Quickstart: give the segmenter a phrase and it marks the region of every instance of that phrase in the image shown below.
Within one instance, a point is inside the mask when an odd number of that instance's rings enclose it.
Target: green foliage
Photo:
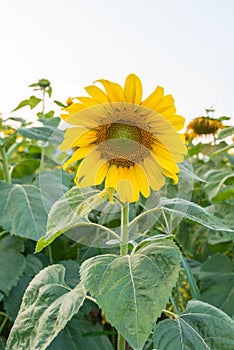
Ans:
[[[45,349],[65,326],[70,319],[76,314],[83,303],[85,295],[85,291],[82,285],[77,285],[73,290],[64,282],[65,270],[62,265],[51,265],[38,274],[29,285],[23,298],[19,313],[16,319],[7,343],[6,349],[11,349],[15,348],[20,349],[36,348]]]
[[[93,223],[87,218],[87,214],[91,211],[96,208],[113,195],[113,191],[109,190],[99,191],[91,189],[87,189],[85,192],[80,190],[75,186],[62,196],[59,200],[55,202],[50,211],[48,216],[47,231],[46,236],[41,238],[37,244],[36,251],[39,252],[54,241],[58,237],[62,234],[77,227],[82,226],[82,227],[91,226],[97,227],[101,230],[107,232],[107,235],[114,234],[114,232],[107,228],[103,226]]]
[[[228,256],[219,253],[214,255],[209,256],[207,260],[201,265],[198,276],[200,281],[201,295],[201,299],[219,308],[225,312],[232,317],[234,316],[234,276],[233,265],[231,260]]]
[[[19,185],[21,184],[10,185],[0,182],[0,210],[1,212],[0,223],[3,228],[11,232],[11,234],[31,239],[37,241],[45,232],[47,216],[43,205],[39,188],[33,185]]]
[[[14,287],[17,283],[24,270],[25,266],[25,259],[21,252],[23,247],[21,242],[18,238],[7,235],[0,240],[0,277],[1,275],[0,284],[0,291],[6,295],[8,295],[12,287]]]
[[[34,96],[29,96],[31,97],[27,100],[21,101],[19,104],[13,111],[15,111],[23,107],[28,106],[29,106],[31,110],[32,109],[36,107],[41,101],[41,99]]]
[[[198,301],[190,301],[187,306],[186,310],[180,315],[175,315],[175,320],[171,319],[160,322],[155,328],[154,335],[154,345],[157,350],[225,350],[232,350],[234,346],[234,339],[233,335],[234,327],[234,321],[222,311],[208,304]]]
[[[87,350],[115,350],[117,342],[117,332],[121,333],[133,349],[153,350],[197,349],[228,350],[234,348],[233,330],[234,298],[233,290],[234,192],[234,168],[233,145],[230,140],[233,133],[233,126],[225,126],[213,142],[188,143],[191,164],[186,161],[180,165],[180,183],[178,187],[168,182],[163,191],[152,198],[148,210],[144,198],[130,206],[128,232],[129,230],[128,252],[127,256],[119,256],[119,249],[124,229],[121,225],[121,204],[117,201],[112,189],[105,190],[101,188],[81,190],[73,186],[77,165],[72,165],[66,173],[61,167],[69,154],[59,151],[58,146],[63,141],[63,132],[59,127],[60,119],[54,110],[47,110],[46,103],[52,94],[51,82],[45,78],[30,85],[33,90],[28,99],[20,102],[15,111],[27,106],[35,111],[34,118],[36,124],[19,117],[12,116],[6,120],[0,119],[0,298],[0,349],[5,349],[8,337],[7,349]],[[179,195],[181,188],[186,195],[192,181],[194,185],[191,201]],[[56,100],[55,105],[63,108],[67,105]],[[228,121],[229,117],[220,117],[219,120]]]
[[[134,349],[141,349],[149,335],[156,319],[159,317],[169,298],[170,292],[176,281],[180,265],[179,252],[178,248],[170,241],[161,239],[155,243],[149,244],[141,248],[135,253],[129,256],[105,255],[97,256],[85,261],[81,267],[81,280],[85,287],[98,302],[109,320],[126,339]]]

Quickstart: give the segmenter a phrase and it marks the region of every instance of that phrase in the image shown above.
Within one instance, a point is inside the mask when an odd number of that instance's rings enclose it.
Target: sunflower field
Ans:
[[[142,98],[143,90],[141,80],[131,73],[122,85],[102,79],[87,87],[85,96],[69,98],[65,102],[53,101],[51,84],[46,78],[30,85],[33,95],[19,103],[8,119],[0,117],[0,350],[132,350],[234,350],[234,159],[234,128],[229,117],[213,118],[213,110],[206,110],[206,114],[185,123],[185,119],[177,114],[173,97],[164,93],[164,89],[158,86],[146,99]],[[24,115],[26,109],[32,110],[30,122]],[[53,103],[55,110],[61,109],[61,116],[47,107]],[[14,111],[21,111],[22,117],[15,117]]]

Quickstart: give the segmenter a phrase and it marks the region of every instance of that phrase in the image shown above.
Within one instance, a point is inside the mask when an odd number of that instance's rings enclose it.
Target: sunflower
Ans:
[[[224,127],[221,120],[210,117],[201,116],[194,119],[187,125],[186,132],[186,139],[192,139],[198,136],[202,136],[203,135],[207,136],[211,135],[215,136],[219,130],[223,128]]]
[[[64,109],[66,113],[61,116],[64,120],[73,126],[66,130],[64,141],[60,146],[61,150],[66,151],[71,148],[75,149],[73,155],[64,165],[64,169],[74,162],[80,161],[75,180],[78,187],[82,188],[104,183],[105,188],[114,188],[122,202],[137,202],[140,192],[146,199],[150,194],[150,189],[157,191],[165,184],[165,176],[171,178],[177,184],[179,170],[177,163],[182,162],[187,151],[182,136],[176,132],[184,126],[184,118],[176,114],[173,97],[169,95],[164,96],[164,91],[163,87],[157,87],[150,96],[142,101],[142,85],[140,80],[134,73],[127,76],[123,89],[119,84],[103,79],[97,81],[104,87],[105,91],[94,85],[89,86],[84,89],[90,95],[86,97],[77,97],[73,99],[73,103]]]

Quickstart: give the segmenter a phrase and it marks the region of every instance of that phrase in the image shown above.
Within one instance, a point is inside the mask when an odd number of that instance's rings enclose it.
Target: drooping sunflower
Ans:
[[[104,182],[105,188],[114,188],[122,202],[136,202],[139,198],[139,192],[146,198],[150,195],[150,188],[157,191],[165,184],[165,176],[173,179],[176,184],[179,170],[177,163],[182,162],[187,151],[182,136],[177,133],[184,126],[184,118],[176,113],[173,96],[164,94],[164,89],[158,86],[149,97],[142,101],[142,85],[140,80],[134,73],[127,76],[123,89],[118,83],[102,79],[97,81],[103,85],[105,91],[94,85],[89,86],[85,88],[90,97],[76,97],[71,105],[64,109],[66,113],[60,116],[73,127],[66,129],[64,141],[60,146],[61,150],[65,151],[71,148],[75,149],[74,155],[64,164],[64,170],[70,164],[81,160],[76,175],[76,184],[81,188],[100,184]]]
[[[212,135],[215,136],[218,132],[218,131],[224,127],[222,121],[208,116],[202,116],[194,119],[187,125],[186,132],[186,139],[192,139],[198,136],[203,136],[201,135],[208,136]]]

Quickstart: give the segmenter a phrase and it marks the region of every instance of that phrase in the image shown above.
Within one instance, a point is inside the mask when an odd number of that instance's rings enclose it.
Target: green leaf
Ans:
[[[175,198],[173,199],[162,199],[157,207],[146,211],[141,214],[132,221],[129,226],[131,230],[135,228],[135,224],[141,219],[146,216],[150,216],[154,218],[158,211],[169,214],[171,222],[175,219],[183,219],[190,222],[199,224],[210,229],[226,231],[233,232],[233,230],[224,225],[222,221],[216,217],[205,208],[202,207],[195,203],[186,200],[181,198]]]
[[[198,144],[194,146],[193,144],[193,146],[190,150],[189,148],[189,154],[192,158],[192,156],[197,154],[201,152],[203,144],[202,143],[198,143]]]
[[[58,237],[63,233],[70,231],[75,228],[83,226],[83,227],[92,226],[101,230],[107,233],[107,240],[114,237],[109,236],[112,234],[118,236],[111,230],[103,226],[90,222],[86,216],[90,211],[96,208],[101,204],[111,197],[113,191],[106,190],[102,191],[102,192],[88,188],[83,192],[76,187],[74,187],[58,200],[55,202],[51,209],[49,213],[47,225],[47,231],[46,236],[41,238],[37,244],[36,248],[36,252],[39,252],[54,241]],[[90,239],[87,236],[87,232],[84,232],[84,240]]]
[[[13,288],[11,290],[8,296],[4,298],[4,308],[7,314],[13,322],[16,318],[19,311],[23,296],[25,292],[25,291],[32,279],[32,278],[27,275],[24,274],[19,280],[17,285]]]
[[[224,121],[232,119],[231,118],[227,116],[222,116],[218,118],[220,121]]]
[[[19,109],[28,105],[29,105],[29,100],[24,100],[22,101],[21,101],[17,107],[11,112],[13,112]]]
[[[10,318],[14,321],[17,316],[22,300],[25,291],[33,277],[43,268],[42,262],[34,255],[30,254],[26,256],[26,267],[25,265],[24,273],[20,278],[17,285],[11,289],[10,293],[8,297],[4,298],[4,307],[6,311]]]
[[[215,152],[213,152],[210,156],[211,159],[223,153],[228,151],[230,149],[234,148],[234,143],[227,145],[223,147]]]
[[[69,286],[69,287],[73,288],[80,282],[79,271],[79,266],[77,262],[73,260],[63,260],[65,261],[60,261],[60,265],[61,263],[65,268],[65,281]]]
[[[234,274],[232,266],[232,261],[226,256],[222,254],[216,254],[211,256],[202,264],[200,269],[199,274],[201,293],[201,299],[221,309],[232,317],[234,314]]]
[[[48,88],[46,91],[48,94],[50,98],[52,94],[52,87],[51,86],[49,87]]]
[[[41,121],[44,125],[48,125],[56,128],[60,124],[60,120],[61,121],[59,117],[53,117],[53,119],[50,115],[50,119],[40,119],[40,123]],[[52,111],[50,112],[49,112],[45,115],[49,115],[49,113],[53,113],[51,112],[55,113]]]
[[[31,109],[35,108],[42,100],[41,99],[36,97],[37,96],[30,96],[29,100],[29,104]]]
[[[227,168],[225,168],[223,169],[213,170],[209,171],[206,175],[207,183],[205,186],[205,191],[207,192],[209,199],[210,200],[216,197],[216,196],[224,185],[227,180],[233,178],[234,181],[234,175],[233,171]]]
[[[97,256],[85,261],[81,266],[81,281],[86,288],[97,301],[111,323],[124,337],[134,349],[142,349],[143,346],[151,331],[156,320],[160,315],[168,300],[172,289],[176,282],[178,275],[180,264],[180,254],[178,249],[172,241],[166,240],[159,240],[155,243],[149,244],[140,249],[133,255],[121,256],[110,254]]]
[[[228,350],[234,350],[234,322],[230,317],[220,310],[208,304],[198,301],[189,301],[186,310],[180,316],[176,316],[175,320],[169,319],[158,323],[155,328],[154,337],[154,347],[158,350]]]
[[[31,239],[36,241],[45,233],[46,225],[47,215],[42,202],[40,190],[36,186],[30,185],[10,185],[0,182],[0,210],[1,214],[0,219],[0,224],[4,229],[9,231],[13,235]]]
[[[65,108],[68,107],[59,101],[55,100],[54,100],[54,103],[58,105],[60,107]]]
[[[220,131],[218,135],[218,139],[223,139],[229,136],[232,136],[234,133],[234,126],[231,126],[227,127]]]
[[[1,275],[0,282],[0,291],[6,295],[8,295],[10,291],[17,283],[20,277],[23,273],[25,266],[25,260],[24,256],[20,253],[22,249],[22,242],[17,238],[9,235],[4,237],[0,241],[0,277]]]
[[[63,138],[63,131],[60,130],[51,126],[47,125],[48,126],[38,127],[30,127],[32,128],[21,127],[18,129],[19,135],[20,133],[23,137],[28,138],[32,140],[40,140],[46,142],[50,141],[49,142],[53,144],[59,144],[62,142]]]
[[[0,337],[0,350],[5,350],[6,340],[4,338]]]
[[[15,165],[12,171],[12,178],[21,178],[25,176],[34,174],[35,170],[39,168],[40,164],[40,160],[34,159],[26,159],[28,160],[24,160]]]
[[[36,97],[37,96],[31,96],[28,100],[24,100],[20,102],[18,106],[13,110],[13,112],[19,109],[28,105],[32,109],[38,105],[41,101],[41,99]]]
[[[65,270],[62,265],[51,265],[40,272],[31,282],[24,295],[20,310],[9,336],[6,349],[10,350],[14,348],[18,350],[35,349],[45,350],[52,341],[65,326],[70,319],[78,312],[85,298],[85,291],[83,285],[77,285],[73,290],[68,287],[64,281]]]
[[[43,269],[43,265],[40,259],[36,256],[32,254],[28,254],[26,258],[26,264],[24,273],[29,276],[32,277],[33,277]]]
[[[70,186],[71,180],[71,176],[67,173],[65,172],[61,169],[54,169],[52,170],[42,170],[35,180],[35,185],[36,185],[41,188],[40,189],[41,194],[43,202],[43,204],[47,212],[48,212],[53,204],[67,191]]]
[[[114,349],[109,339],[105,333],[103,326],[99,320],[100,314],[100,310],[98,310],[97,305],[93,303],[86,299],[78,314],[73,317],[66,326],[59,334],[50,345],[47,350],[92,350],[114,350]]]

